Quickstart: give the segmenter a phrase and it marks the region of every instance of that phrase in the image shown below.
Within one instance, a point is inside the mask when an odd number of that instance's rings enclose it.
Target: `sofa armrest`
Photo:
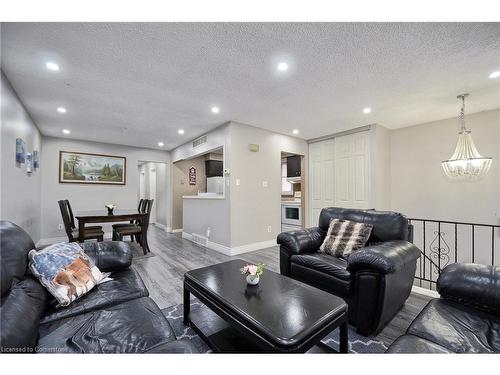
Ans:
[[[289,255],[309,253],[317,251],[323,242],[325,235],[319,227],[314,227],[302,230],[280,233],[277,238],[277,242],[283,251],[283,248]]]
[[[420,250],[410,242],[402,240],[384,242],[377,245],[365,247],[355,251],[347,258],[347,268],[351,273],[361,270],[372,270],[384,274],[388,274],[393,273],[400,269],[409,263],[414,263],[420,256]]]
[[[442,297],[449,299],[495,313],[500,315],[500,267],[470,263],[455,263],[447,266],[442,270],[437,281],[437,290]]]
[[[129,267],[132,262],[132,252],[128,243],[118,241],[106,241],[102,242],[85,242],[81,245],[85,253],[92,258],[96,265],[100,270],[105,272],[121,270]]]

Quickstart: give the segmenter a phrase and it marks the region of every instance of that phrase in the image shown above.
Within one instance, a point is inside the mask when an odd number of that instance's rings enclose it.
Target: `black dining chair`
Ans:
[[[71,218],[70,211],[67,200],[59,200],[58,202],[62,217],[66,233],[68,237],[69,242],[82,242],[91,239],[95,239],[100,242],[104,241],[103,240],[104,232],[100,229],[93,229],[85,228],[83,239],[79,237],[79,229],[72,227],[72,223]]]
[[[132,220],[128,223],[120,223],[114,224],[112,225],[113,231],[113,240],[116,240],[117,238],[115,235],[115,230],[118,228],[130,227],[134,225],[138,225],[139,224],[137,220]],[[143,213],[145,213],[145,209],[147,201],[148,200],[140,198],[138,206],[138,212]]]
[[[144,254],[148,253],[144,244],[145,239],[142,238],[142,231],[145,226],[146,232],[149,224],[149,220],[154,200],[152,199],[150,200],[145,200],[144,208],[144,212],[146,215],[144,220],[139,220],[139,223],[121,227],[116,228],[113,233],[113,239],[123,241],[123,237],[130,236],[132,241],[135,239],[143,248]]]

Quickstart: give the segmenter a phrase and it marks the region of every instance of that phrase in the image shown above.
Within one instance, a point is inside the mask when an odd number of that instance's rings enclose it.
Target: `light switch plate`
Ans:
[[[240,179],[236,179],[235,184],[236,182],[236,186],[240,186]]]

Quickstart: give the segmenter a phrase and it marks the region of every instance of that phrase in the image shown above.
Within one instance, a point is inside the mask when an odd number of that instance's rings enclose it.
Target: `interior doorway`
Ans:
[[[150,216],[150,224],[158,226],[165,230],[169,230],[170,224],[168,219],[170,210],[169,207],[170,182],[168,178],[168,164],[166,163],[146,161],[138,161],[138,167],[139,183],[137,195],[137,204],[140,199],[153,199],[153,204]]]
[[[153,200],[153,204],[151,212],[150,221],[152,224],[156,223],[157,215],[157,211],[156,207],[158,206],[156,200],[156,192],[157,184],[156,171],[156,167],[154,166],[150,166],[149,169],[149,190],[148,199]]]
[[[304,161],[304,156],[297,154],[281,151],[281,211],[281,232],[295,231],[304,228],[305,224],[305,196],[303,195],[305,184]]]

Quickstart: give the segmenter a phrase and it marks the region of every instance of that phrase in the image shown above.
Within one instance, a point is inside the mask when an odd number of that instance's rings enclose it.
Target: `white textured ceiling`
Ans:
[[[179,23],[4,23],[1,28],[2,68],[44,135],[61,136],[61,128],[71,129],[73,138],[155,148],[158,141],[165,141],[165,149],[171,149],[229,120],[233,120],[288,134],[296,127],[301,138],[309,139],[372,123],[379,123],[391,129],[456,116],[459,109],[456,94],[469,91],[468,113],[500,107],[500,79],[488,79],[490,72],[500,69],[500,23]],[[62,69],[57,73],[47,71],[44,65],[47,60],[56,61]],[[287,74],[277,74],[276,63],[285,60],[291,66]],[[57,106],[65,106],[68,111],[64,116],[56,112]],[[361,110],[368,105],[374,109],[370,115],[364,115]],[[217,116],[209,110],[215,104],[222,109]],[[177,134],[178,127],[187,131],[183,136]]]

